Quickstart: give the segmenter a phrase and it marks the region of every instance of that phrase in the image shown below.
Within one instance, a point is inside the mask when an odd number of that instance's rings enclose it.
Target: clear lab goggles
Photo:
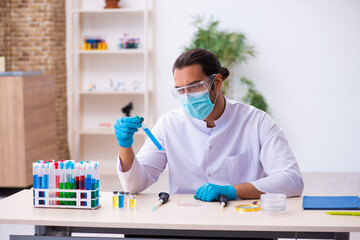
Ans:
[[[182,97],[189,96],[193,97],[197,96],[197,95],[209,90],[213,84],[214,78],[216,74],[213,74],[203,80],[186,86],[180,87],[174,87],[171,91],[171,92],[175,98],[179,99]]]

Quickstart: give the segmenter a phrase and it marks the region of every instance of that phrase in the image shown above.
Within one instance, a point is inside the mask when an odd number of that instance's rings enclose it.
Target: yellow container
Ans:
[[[113,191],[113,200],[112,198],[113,202],[113,208],[118,208],[119,199],[118,196],[118,192],[117,191]]]
[[[129,208],[134,209],[136,208],[136,195],[135,193],[131,193],[129,199]]]

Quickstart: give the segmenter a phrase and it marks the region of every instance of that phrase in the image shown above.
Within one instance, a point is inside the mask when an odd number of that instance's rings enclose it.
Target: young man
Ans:
[[[196,193],[196,197],[204,201],[215,201],[219,194],[225,195],[231,200],[239,198],[258,198],[263,193],[283,193],[289,196],[300,196],[304,188],[301,173],[295,158],[283,133],[273,120],[264,112],[248,105],[224,98],[221,89],[222,83],[229,76],[229,72],[226,68],[222,67],[214,54],[204,49],[193,49],[180,55],[174,64],[173,70],[175,86],[172,94],[182,103],[182,108],[174,110],[160,117],[151,131],[165,149],[160,152],[148,138],[136,157],[132,149],[133,135],[141,125],[139,118],[128,118],[124,117],[117,120],[114,126],[116,135],[119,145],[118,174],[122,185],[126,191],[141,192],[155,182],[168,163],[170,193]]]

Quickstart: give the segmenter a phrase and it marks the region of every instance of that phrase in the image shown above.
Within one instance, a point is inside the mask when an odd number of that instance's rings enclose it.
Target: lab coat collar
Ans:
[[[204,132],[208,134],[210,131],[208,127],[207,129],[207,123],[205,121],[190,117],[186,112],[187,111],[183,110],[187,119],[198,129],[202,132]]]
[[[225,104],[225,108],[224,111],[220,117],[216,120],[214,121],[215,125],[214,129],[215,128],[216,128],[223,125],[227,123],[231,117],[231,105],[230,103],[224,95]]]

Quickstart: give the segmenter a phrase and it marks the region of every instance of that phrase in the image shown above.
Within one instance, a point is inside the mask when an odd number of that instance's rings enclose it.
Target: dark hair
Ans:
[[[184,67],[190,66],[195,64],[199,64],[201,67],[204,74],[208,76],[220,73],[224,82],[230,73],[229,72],[227,68],[221,66],[216,56],[211,52],[207,50],[199,48],[195,48],[181,54],[176,60],[173,66],[173,74],[176,68],[177,69],[181,69]]]

